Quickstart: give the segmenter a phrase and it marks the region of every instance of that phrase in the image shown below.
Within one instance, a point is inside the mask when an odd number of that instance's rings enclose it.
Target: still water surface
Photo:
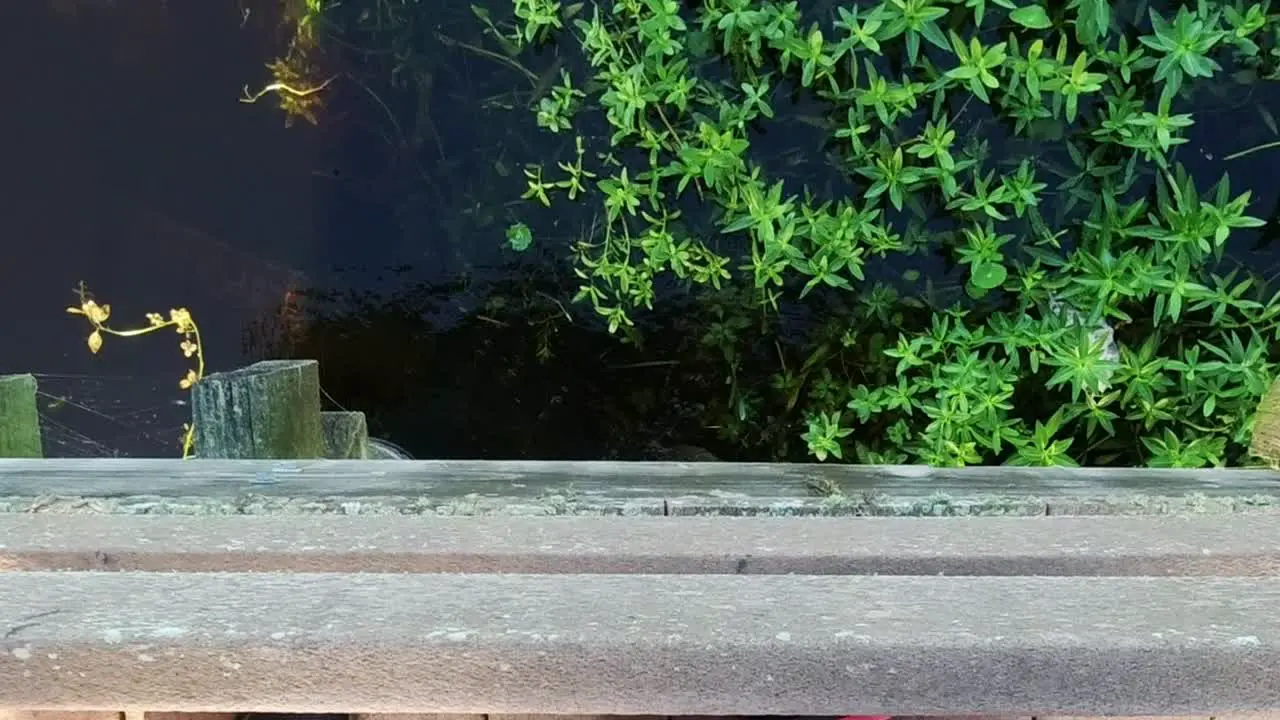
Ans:
[[[95,357],[84,348],[83,327],[62,312],[82,280],[126,322],[182,304],[200,321],[212,372],[291,352],[318,359],[331,404],[368,412],[374,432],[402,444],[417,457],[582,458],[641,456],[655,442],[705,447],[715,441],[649,408],[686,379],[662,342],[641,351],[625,348],[593,327],[589,309],[570,304],[563,248],[545,247],[546,256],[513,258],[484,202],[510,160],[538,137],[528,113],[495,111],[492,89],[510,83],[509,71],[471,53],[446,48],[435,83],[419,94],[430,113],[422,147],[406,154],[377,112],[404,117],[403,108],[376,108],[356,83],[335,85],[331,110],[318,125],[286,125],[271,103],[239,103],[245,87],[270,82],[263,65],[280,50],[278,20],[248,1],[15,0],[0,7],[0,27],[23,29],[0,44],[7,110],[0,115],[5,173],[0,229],[9,252],[0,289],[0,372],[35,372],[45,395],[46,444],[49,456],[174,456],[179,425],[187,418],[180,357],[166,335],[131,341],[111,340]],[[1216,180],[1225,154],[1273,139],[1257,118],[1256,105],[1279,110],[1274,83],[1198,117],[1182,162]],[[555,362],[541,363],[534,356],[540,319],[516,324],[495,315],[495,301],[543,296],[545,312],[575,317],[557,333]],[[1254,215],[1273,217],[1280,186],[1273,180],[1280,152],[1254,154],[1230,164],[1234,187],[1255,190]],[[308,335],[303,297],[336,292],[351,307],[371,309]],[[469,41],[478,35],[467,12],[435,19],[435,36]],[[752,139],[766,152],[789,152],[795,139],[776,133]],[[1279,268],[1272,250],[1252,251],[1250,240],[1237,251],[1249,262]]]

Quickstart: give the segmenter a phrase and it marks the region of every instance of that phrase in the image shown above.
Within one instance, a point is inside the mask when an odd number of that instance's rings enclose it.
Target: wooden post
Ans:
[[[366,417],[364,413],[359,411],[328,411],[320,413],[325,446],[325,457],[329,459],[412,459],[405,450],[385,440],[369,437]]]
[[[0,376],[0,458],[43,458],[41,435],[36,402],[36,379],[30,374]]]
[[[238,370],[206,376],[193,387],[193,417],[196,451],[200,458],[243,459],[304,459],[324,457],[325,451],[321,420],[318,363],[313,360],[281,360],[260,362]]]
[[[355,411],[321,412],[321,423],[324,439],[325,457],[331,459],[367,459],[369,441],[366,417],[363,412]]]
[[[1261,399],[1254,418],[1253,433],[1249,450],[1250,454],[1265,461],[1274,468],[1280,466],[1280,380],[1277,380]]]

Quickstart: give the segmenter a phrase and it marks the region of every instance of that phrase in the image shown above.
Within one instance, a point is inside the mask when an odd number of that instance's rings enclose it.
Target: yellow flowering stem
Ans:
[[[243,89],[243,94],[239,102],[250,104],[255,103],[265,96],[272,93],[285,93],[299,98],[309,96],[322,91],[337,77],[335,76],[328,79],[319,85],[307,88],[296,88],[284,82],[274,82],[267,85],[255,93],[250,93],[247,85]]]
[[[114,329],[105,325],[111,314],[110,305],[98,303],[88,297],[87,291],[82,284],[77,291],[80,297],[80,307],[67,307],[67,313],[85,317],[93,328],[87,340],[90,353],[97,354],[102,347],[104,334],[119,337],[136,337],[172,327],[183,337],[180,347],[185,357],[196,359],[196,369],[190,369],[178,384],[181,389],[188,390],[204,377],[205,363],[200,332],[190,313],[184,308],[171,309],[167,319],[158,313],[148,313],[146,317],[149,323],[148,327],[120,330]],[[184,425],[184,434],[182,443],[184,459],[191,456],[194,444],[194,426],[189,423]]]

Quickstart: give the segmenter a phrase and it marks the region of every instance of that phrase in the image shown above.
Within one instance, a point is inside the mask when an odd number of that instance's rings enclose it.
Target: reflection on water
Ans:
[[[217,307],[246,313],[252,317],[265,313],[279,313],[282,332],[294,332],[293,296],[309,282],[305,273],[219,238],[207,231],[180,223],[173,218],[151,208],[141,208],[130,217],[125,229],[131,242],[149,251],[130,258],[130,271],[140,277],[177,276],[187,279],[190,291],[206,298]]]
[[[84,11],[116,9],[116,0],[49,0],[50,7],[58,14],[69,17],[75,17]]]

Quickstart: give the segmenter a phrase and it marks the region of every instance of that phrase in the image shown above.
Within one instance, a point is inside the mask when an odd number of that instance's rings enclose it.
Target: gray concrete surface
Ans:
[[[182,711],[837,715],[854,707],[867,714],[969,714],[1180,715],[1280,709],[1280,578],[905,577],[363,574],[18,572],[0,576],[0,704],[15,709],[103,710],[144,707]]]
[[[522,462],[395,460],[201,460],[197,463],[156,459],[0,459],[0,512],[14,510],[37,498],[60,497],[70,501],[97,500],[95,512],[214,514],[229,512],[315,514],[343,512],[346,504],[360,503],[370,512],[401,514],[529,515],[1000,516],[1217,514],[1276,513],[1280,508],[1280,471],[1233,469],[1143,469],[976,467],[954,469],[905,466],[704,463]]]
[[[284,516],[179,516],[0,513],[0,569],[23,570],[431,572],[593,573],[895,575],[1280,576],[1280,522],[1268,516],[1243,516],[1224,523],[1221,516],[1153,517],[919,518],[565,517],[455,517],[375,515],[290,517]]]

